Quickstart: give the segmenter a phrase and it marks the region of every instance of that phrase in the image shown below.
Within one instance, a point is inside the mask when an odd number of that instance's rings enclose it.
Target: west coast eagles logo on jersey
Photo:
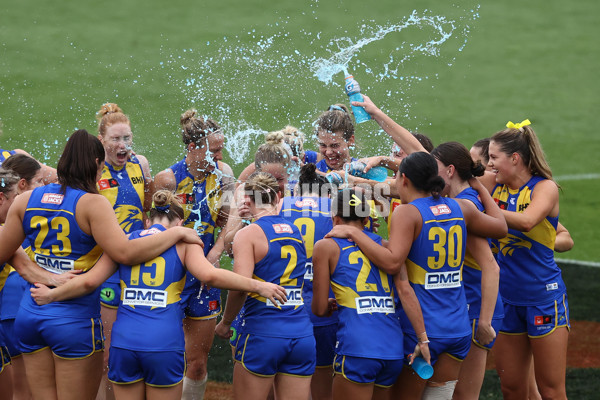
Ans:
[[[502,254],[505,256],[512,256],[515,249],[519,247],[529,249],[531,249],[532,243],[519,237],[514,235],[508,234],[507,238],[502,241],[501,248]]]
[[[130,232],[134,223],[142,220],[142,216],[140,211],[137,207],[129,205],[120,205],[115,208],[115,212],[119,217],[120,220],[119,223],[124,232]]]

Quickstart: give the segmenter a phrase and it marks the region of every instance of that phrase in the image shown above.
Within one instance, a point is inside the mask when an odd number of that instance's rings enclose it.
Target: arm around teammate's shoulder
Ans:
[[[76,219],[83,231],[93,236],[97,243],[111,259],[118,263],[133,265],[155,258],[180,240],[190,243],[201,243],[197,233],[192,229],[180,227],[175,227],[161,233],[136,239],[130,241],[120,227],[110,204],[106,198],[98,194],[85,194],[79,201],[76,212]]]
[[[548,216],[554,217],[558,215],[559,207],[559,196],[557,184],[551,180],[547,179],[541,181],[535,185],[532,194],[531,202],[523,212],[502,211],[505,217],[509,227],[524,232],[528,232],[532,229]]]

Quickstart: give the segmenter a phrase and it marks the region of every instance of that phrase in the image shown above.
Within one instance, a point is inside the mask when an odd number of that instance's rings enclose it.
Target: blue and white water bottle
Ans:
[[[434,370],[432,366],[423,359],[422,357],[418,356],[413,361],[411,365],[412,369],[424,380],[430,379],[433,375]]]
[[[355,101],[363,102],[364,101],[363,97],[360,92],[360,87],[357,81],[353,77],[352,75],[348,75],[345,79],[345,89],[346,93],[349,97],[350,102]],[[357,123],[361,123],[370,120],[371,116],[367,113],[363,107],[351,105],[354,116]]]
[[[350,163],[348,170],[349,174],[355,176],[366,179],[373,180],[379,182],[385,181],[388,175],[386,167],[378,166],[372,167],[369,171],[365,173],[363,172],[366,164],[360,161],[354,161]]]

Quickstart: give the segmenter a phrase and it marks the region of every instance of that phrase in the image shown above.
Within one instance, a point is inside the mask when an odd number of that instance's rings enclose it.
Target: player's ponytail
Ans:
[[[184,219],[184,212],[181,204],[175,195],[171,191],[163,190],[156,191],[153,196],[153,201],[149,216],[150,220],[159,219],[165,217],[171,222]]]

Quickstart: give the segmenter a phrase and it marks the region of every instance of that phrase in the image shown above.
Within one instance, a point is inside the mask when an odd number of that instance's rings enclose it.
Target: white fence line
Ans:
[[[585,261],[575,260],[569,259],[555,258],[556,263],[558,264],[580,266],[589,267],[600,268],[600,262]]]

